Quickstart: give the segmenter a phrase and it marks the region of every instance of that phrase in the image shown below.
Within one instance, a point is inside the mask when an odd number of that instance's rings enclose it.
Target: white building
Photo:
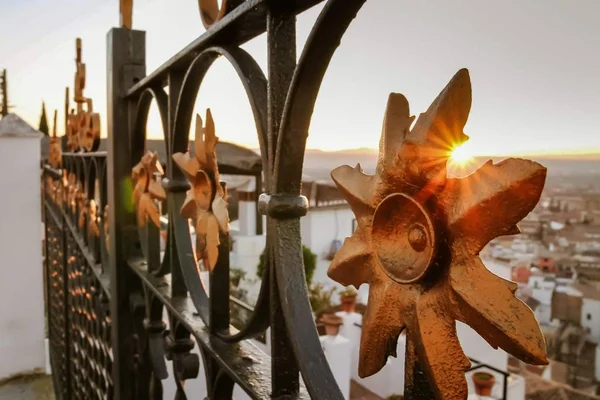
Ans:
[[[589,339],[596,343],[600,344],[600,290],[591,285],[579,283],[575,283],[571,287],[578,295],[582,297],[581,318],[580,323],[588,332],[590,336]]]
[[[45,368],[44,293],[42,262],[42,250],[40,244],[42,239],[41,218],[40,167],[40,141],[42,134],[34,129],[15,114],[9,114],[0,120],[0,168],[3,172],[0,176],[0,185],[3,189],[0,198],[0,359],[5,360],[0,366],[0,379]]]

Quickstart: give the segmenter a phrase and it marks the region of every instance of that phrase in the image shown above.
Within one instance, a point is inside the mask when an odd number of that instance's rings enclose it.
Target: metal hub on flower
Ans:
[[[433,225],[426,210],[412,198],[404,194],[399,193],[390,195],[381,202],[374,213],[371,235],[377,261],[389,277],[399,283],[411,283],[419,280],[425,275],[432,262],[434,255],[435,235]]]
[[[469,176],[462,178],[447,177],[446,163],[453,149],[468,139],[463,132],[471,107],[471,88],[468,70],[460,70],[413,126],[414,117],[410,115],[408,102],[402,94],[390,94],[382,131],[376,175],[365,175],[360,167],[341,166],[332,172],[332,177],[355,213],[358,225],[353,235],[346,240],[330,265],[329,276],[344,285],[369,284],[369,299],[362,327],[359,372],[360,377],[372,376],[384,366],[389,355],[395,356],[398,336],[404,330],[408,337],[406,380],[409,387],[415,376],[412,364],[422,367],[438,399],[466,399],[468,394],[465,372],[471,364],[461,348],[456,331],[456,321],[467,323],[495,348],[499,347],[528,363],[546,365],[545,340],[531,310],[513,294],[518,286],[489,272],[477,254],[494,237],[518,233],[517,223],[531,211],[539,200],[545,181],[546,169],[537,163],[520,159],[509,159],[495,165],[490,161]]]

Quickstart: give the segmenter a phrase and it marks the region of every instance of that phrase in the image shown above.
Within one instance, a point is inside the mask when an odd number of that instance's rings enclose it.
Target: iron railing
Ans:
[[[231,398],[235,383],[252,398],[302,398],[343,399],[323,354],[310,308],[303,270],[299,220],[307,211],[307,201],[300,193],[303,158],[310,118],[324,73],[344,32],[366,0],[329,0],[315,25],[297,63],[296,58],[296,15],[322,1],[314,0],[275,2],[265,0],[229,1],[226,15],[209,27],[205,33],[149,75],[145,70],[145,32],[118,27],[108,32],[108,140],[107,153],[64,154],[63,165],[69,175],[64,182],[60,171],[44,168],[48,293],[51,352],[56,392],[59,398],[100,398],[137,399],[162,398],[162,380],[167,379],[166,361],[172,361],[178,398],[185,398],[184,382],[198,375],[200,359],[191,351],[197,342],[203,361],[209,399]],[[250,100],[261,149],[266,194],[261,197],[259,208],[267,215],[268,271],[263,280],[259,298],[246,326],[239,330],[230,326],[229,270],[229,237],[222,233],[218,262],[210,278],[210,294],[205,291],[194,259],[187,221],[178,214],[189,185],[172,161],[172,154],[186,152],[194,103],[201,83],[210,66],[219,56],[228,60],[235,68]],[[166,250],[162,261],[157,247],[159,231],[150,224],[138,230],[131,200],[131,170],[145,152],[146,122],[152,101],[159,107],[167,152],[167,174],[162,183],[166,192],[169,221]],[[268,50],[268,68],[265,75],[253,58],[239,46],[266,31]],[[259,351],[245,339],[262,336],[270,325],[271,357]],[[168,314],[168,325],[163,321],[163,312]],[[78,182],[83,186],[71,196]],[[90,204],[96,208],[90,219]]]
[[[46,231],[46,272],[50,349],[56,395],[61,399],[163,399],[163,380],[173,379],[177,399],[186,399],[185,382],[198,376],[202,356],[208,399],[232,399],[235,384],[254,399],[343,399],[323,352],[309,303],[302,257],[300,218],[307,213],[309,202],[301,193],[302,167],[310,122],[322,79],[344,33],[366,0],[327,0],[297,60],[296,16],[324,0],[222,0],[222,11],[216,9],[218,1],[198,1],[207,31],[153,72],[146,74],[145,33],[125,27],[112,29],[107,36],[107,152],[71,153],[51,157],[43,176]],[[454,211],[456,231],[450,235],[442,225],[436,234],[427,206],[412,198],[425,180],[439,174],[437,168],[424,172],[441,143],[448,148],[467,139],[462,131],[471,105],[470,80],[467,70],[460,70],[417,124],[399,165],[392,158],[402,132],[391,120],[410,126],[406,98],[397,94],[390,95],[389,121],[384,130],[382,151],[383,191],[385,207],[410,204],[419,217],[403,241],[428,257],[419,258],[419,276],[399,277],[386,269],[390,283],[424,285],[417,290],[434,293],[418,304],[425,307],[448,301],[452,289],[468,308],[466,313],[437,309],[418,318],[416,305],[386,310],[409,321],[405,395],[407,399],[458,398],[468,393],[460,368],[468,368],[454,329],[454,319],[465,320],[494,345],[517,353],[522,359],[544,364],[543,337],[529,309],[512,301],[513,286],[485,274],[476,253],[494,236],[516,232],[516,224],[536,203],[545,178],[543,167],[514,160],[503,166],[485,165],[508,176],[525,164],[527,174],[511,177],[510,184],[482,183],[479,195],[467,208],[456,207],[461,198],[449,193],[435,215],[441,225],[447,212]],[[218,256],[205,290],[189,233],[189,219],[179,214],[190,185],[172,156],[188,152],[190,129],[198,90],[209,68],[218,57],[231,62],[245,90],[251,106],[262,157],[264,193],[258,198],[258,211],[267,217],[267,267],[254,310],[247,310],[246,326],[233,327],[230,306],[241,306],[230,298],[229,234],[222,228],[219,234]],[[148,179],[164,201],[168,222],[165,253],[161,256],[159,227],[136,216],[139,191],[133,189],[132,170],[146,154],[146,127],[151,103],[158,106],[166,151],[166,175],[157,186],[147,167]],[[81,93],[86,79],[78,42],[76,97],[79,113],[68,116],[70,146],[97,149],[97,130],[87,126],[87,118],[99,119]],[[465,241],[455,249],[448,247],[455,232],[478,233],[465,219],[476,212],[491,215],[490,209],[514,197],[515,189],[523,193],[513,210],[497,217],[506,223],[489,224],[480,240]],[[496,287],[502,306],[498,321],[493,321],[493,307],[476,296],[472,282],[489,279],[485,287]],[[241,45],[266,32],[268,69],[264,72]],[[405,326],[395,317],[379,323],[371,321],[370,332],[382,327],[394,339]],[[270,327],[270,356],[259,350],[249,339],[263,336]],[[363,278],[332,271],[338,281],[365,283]],[[400,169],[419,162],[424,164],[408,172],[414,182],[391,182],[406,177]],[[214,192],[219,188],[214,168],[204,172]],[[452,253],[473,261],[473,265],[452,264]],[[129,27],[131,1],[123,1],[124,19]],[[392,354],[383,342],[375,351],[379,357]],[[379,218],[379,233],[385,233],[390,221]],[[427,142],[421,161],[415,147]],[[430,189],[423,188],[422,202],[429,203]],[[445,272],[451,268],[462,268],[453,279]],[[413,221],[399,213],[394,220]],[[377,363],[362,371],[369,376]],[[168,377],[167,360],[172,364],[172,376]],[[371,292],[384,284],[375,280]],[[384,311],[386,304],[369,302]],[[155,206],[152,196],[143,204]],[[200,355],[191,352],[197,344]],[[478,224],[491,223],[483,217]]]
[[[58,398],[112,398],[114,384],[112,374],[111,316],[109,311],[110,293],[110,281],[108,271],[108,260],[104,237],[105,233],[97,224],[102,220],[102,210],[106,202],[106,153],[69,154],[63,155],[63,171],[45,167],[43,172],[45,233],[45,258],[47,305],[51,364],[55,390]]]

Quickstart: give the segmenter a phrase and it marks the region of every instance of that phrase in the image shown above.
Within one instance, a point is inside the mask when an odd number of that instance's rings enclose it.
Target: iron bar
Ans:
[[[124,267],[129,253],[135,248],[134,234],[135,230],[134,215],[123,202],[125,198],[125,183],[129,178],[133,162],[131,154],[128,108],[124,97],[128,87],[145,75],[145,32],[114,28],[108,33],[108,78],[107,82],[108,100],[107,118],[108,124],[108,155],[107,172],[108,198],[110,210],[109,220],[110,234],[110,262],[112,334],[111,336],[114,362],[112,370],[116,399],[128,399],[132,397],[132,389],[129,384],[132,380],[132,372],[128,365],[132,352],[131,346],[132,322],[127,312],[129,299],[130,285],[128,281],[129,271]]]

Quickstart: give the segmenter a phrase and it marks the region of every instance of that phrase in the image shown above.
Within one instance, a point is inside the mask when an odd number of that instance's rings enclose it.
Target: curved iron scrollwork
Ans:
[[[162,184],[167,193],[168,217],[167,247],[162,262],[162,274],[172,273],[171,294],[187,292],[199,317],[213,334],[225,343],[242,341],[263,332],[270,324],[278,324],[274,330],[272,356],[285,362],[280,367],[291,368],[287,376],[294,376],[294,370],[301,372],[308,392],[315,398],[340,399],[341,395],[323,354],[314,324],[303,274],[299,219],[306,211],[306,203],[300,195],[300,182],[305,144],[313,108],[323,76],[344,32],[364,2],[330,0],[322,11],[297,65],[295,60],[294,15],[307,7],[299,6],[269,6],[260,2],[224,2],[221,9],[216,8],[216,2],[200,2],[203,19],[208,26],[219,20],[223,22],[208,29],[207,39],[186,53],[196,52],[197,56],[175,68],[165,67],[162,74],[153,73],[129,89],[128,101],[134,105],[132,140],[132,161],[137,162],[145,150],[146,122],[152,99],[158,105],[163,127],[167,157],[166,176]],[[173,155],[187,152],[194,104],[202,81],[211,65],[219,57],[224,57],[233,65],[246,91],[254,117],[263,161],[265,189],[269,195],[263,199],[268,220],[268,256],[270,267],[263,281],[256,306],[244,330],[232,332],[229,325],[228,272],[229,236],[223,233],[217,260],[212,261],[209,253],[198,254],[212,271],[209,286],[200,278],[189,231],[188,213],[179,214],[179,210],[187,204],[185,194],[192,181],[192,193],[198,193],[202,186],[197,184],[198,165],[186,171],[187,162],[175,155],[178,168],[172,160]],[[269,73],[272,78],[271,87],[256,61],[238,46],[244,41],[233,40],[225,46],[214,47],[210,34],[213,29],[235,23],[228,21],[255,11],[255,7],[261,10],[256,18],[266,24],[270,50]],[[214,348],[204,342],[204,337],[188,326],[188,331],[198,339],[206,366],[208,383],[212,393],[230,393],[229,386],[218,382],[234,382],[248,388],[241,376],[212,362]],[[281,382],[279,367],[273,373],[272,395],[292,394],[301,389],[297,376]],[[151,271],[144,266],[156,265],[158,254],[153,261],[145,250],[145,259],[130,259],[129,263],[139,276]],[[181,311],[164,298],[158,296],[171,311],[171,320],[181,319]],[[250,396],[257,397],[264,390],[249,389]],[[145,234],[139,240],[153,242]],[[214,193],[207,193],[209,203],[214,197]],[[294,211],[297,203],[304,212]],[[165,84],[169,87],[168,95],[162,88]],[[225,16],[236,7],[235,13]],[[150,277],[142,279],[148,284]]]

